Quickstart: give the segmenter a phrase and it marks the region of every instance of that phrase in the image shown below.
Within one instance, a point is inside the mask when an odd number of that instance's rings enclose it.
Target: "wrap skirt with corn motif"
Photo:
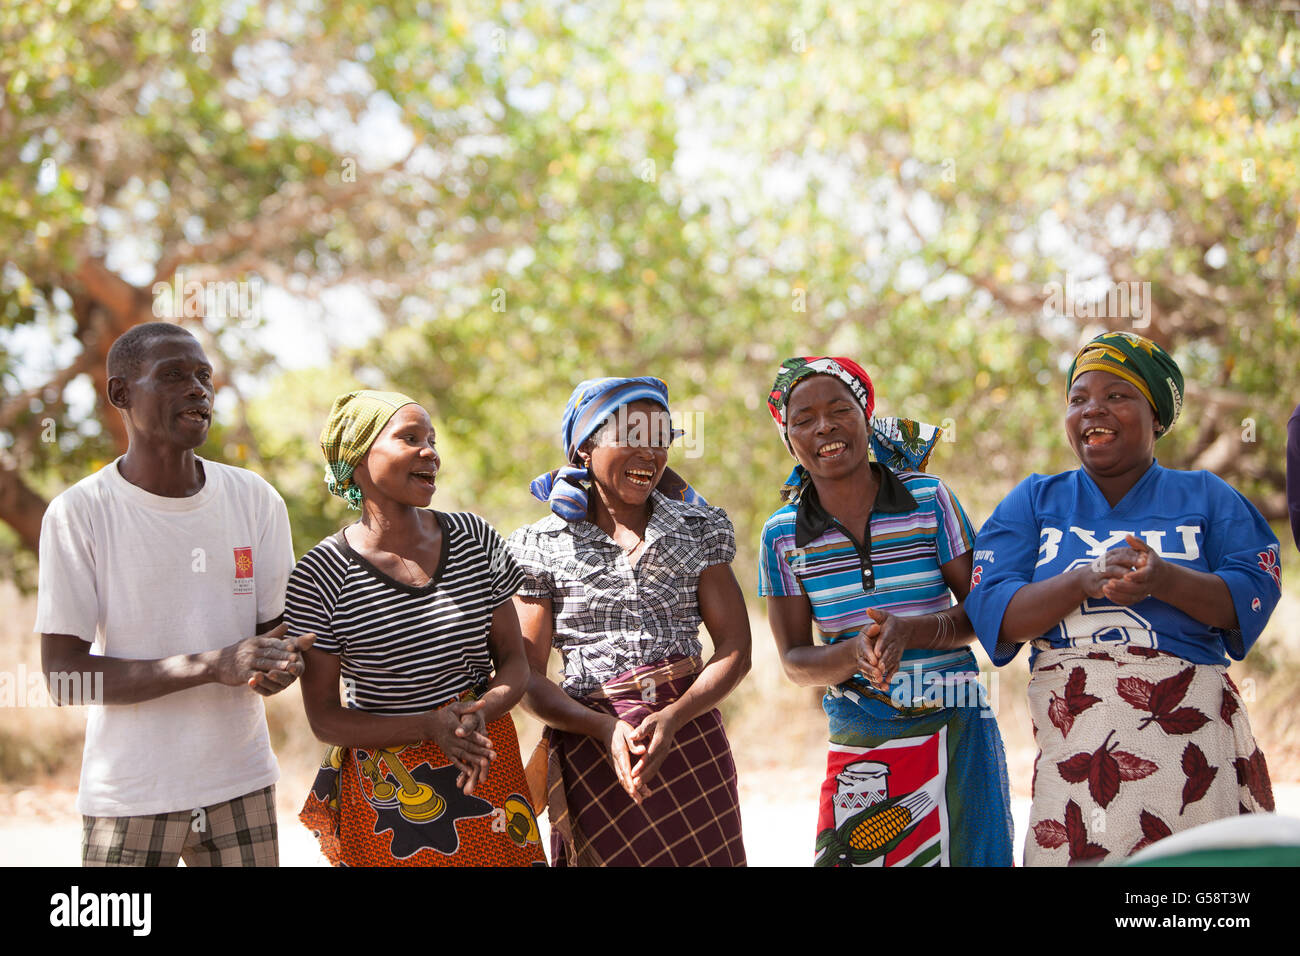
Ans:
[[[545,866],[536,818],[528,797],[513,720],[508,713],[489,723],[485,730],[497,754],[486,779],[477,783],[471,796],[455,785],[459,771],[433,741],[384,749],[330,747],[299,817],[315,833],[325,856],[336,866]]]
[[[971,651],[966,649],[902,666],[889,696],[856,678],[832,688],[822,701],[829,719],[830,739],[826,777],[821,788],[815,866],[1011,866],[1013,837],[1008,775],[1002,741]],[[901,695],[897,689],[905,684],[918,689],[915,695]]]
[[[1255,742],[1242,700],[1225,667],[1195,664],[1152,648],[1126,647],[1050,648],[1045,643],[1039,650],[1028,691],[1035,738],[1039,748],[1034,771],[1030,825],[1025,846],[1025,865],[1075,865],[1119,860],[1177,831],[1240,813],[1274,810],[1273,796],[1265,759]]]
[[[744,866],[746,861],[742,835],[736,770],[719,711],[713,709],[678,729],[656,776],[647,781],[651,793],[636,805],[619,783],[606,748],[594,738],[547,728],[529,767],[529,779],[534,782],[535,805],[547,805],[551,825],[552,861],[555,866]],[[702,665],[699,658],[675,656],[659,663],[633,669],[604,684],[598,691],[579,700],[584,706],[613,715],[635,727],[647,716],[675,701],[692,685]]]

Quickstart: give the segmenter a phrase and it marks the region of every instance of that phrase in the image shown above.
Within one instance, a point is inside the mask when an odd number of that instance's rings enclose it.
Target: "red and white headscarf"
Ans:
[[[823,356],[819,357],[797,357],[786,359],[781,366],[768,398],[768,407],[789,450],[790,445],[785,414],[790,394],[795,386],[811,375],[822,374],[835,377],[846,385],[862,407],[867,420],[871,420],[874,407],[874,389],[870,378],[863,368],[848,358]]]

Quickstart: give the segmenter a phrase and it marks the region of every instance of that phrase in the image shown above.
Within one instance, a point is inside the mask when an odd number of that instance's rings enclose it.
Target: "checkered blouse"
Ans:
[[[554,646],[560,650],[564,664],[563,688],[571,697],[582,697],[623,672],[677,655],[700,655],[698,585],[701,572],[711,565],[731,562],[736,554],[733,525],[721,508],[674,501],[655,490],[643,550],[634,565],[607,534],[590,521],[568,522],[552,514],[513,533],[506,543],[526,576],[518,595],[552,600]]]

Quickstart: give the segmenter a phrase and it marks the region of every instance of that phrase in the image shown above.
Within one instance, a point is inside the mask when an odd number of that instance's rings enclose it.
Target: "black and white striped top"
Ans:
[[[316,633],[315,649],[340,656],[345,699],[350,707],[391,715],[422,712],[445,703],[490,678],[494,670],[487,642],[493,610],[513,596],[524,576],[499,535],[483,518],[471,513],[435,513],[443,533],[441,561],[432,580],[420,588],[395,580],[351,549],[341,531],[319,543],[300,559],[289,578],[285,611],[289,636]]]

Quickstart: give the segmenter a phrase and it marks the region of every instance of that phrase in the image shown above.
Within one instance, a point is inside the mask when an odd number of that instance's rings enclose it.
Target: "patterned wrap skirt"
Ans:
[[[902,664],[888,695],[857,679],[833,687],[822,702],[829,719],[830,740],[826,777],[821,788],[815,866],[1012,866],[1013,829],[1005,751],[973,654],[965,649],[935,658]]]
[[[497,754],[486,778],[467,796],[456,784],[458,770],[434,741],[383,749],[329,747],[299,818],[318,838],[323,854],[335,866],[546,866],[536,818],[528,795],[513,720],[508,713],[489,723],[485,731]]]
[[[1042,644],[1027,693],[1039,753],[1035,762],[1030,825],[1025,846],[1025,865],[1073,865],[1117,861],[1173,833],[1228,816],[1275,809],[1265,757],[1256,744],[1240,694],[1222,666],[1196,664],[1155,649],[1104,646],[1053,649]]]
[[[530,765],[530,777],[538,780],[537,790],[544,789],[551,825],[552,864],[556,866],[744,866],[746,862],[742,834],[736,769],[719,711],[715,708],[678,729],[656,776],[646,781],[651,791],[638,807],[618,781],[606,748],[594,738],[547,728]],[[636,668],[603,685],[597,692],[579,700],[585,706],[615,716],[635,727],[646,717],[678,699],[693,683],[702,665],[698,657],[674,656],[663,662]]]

